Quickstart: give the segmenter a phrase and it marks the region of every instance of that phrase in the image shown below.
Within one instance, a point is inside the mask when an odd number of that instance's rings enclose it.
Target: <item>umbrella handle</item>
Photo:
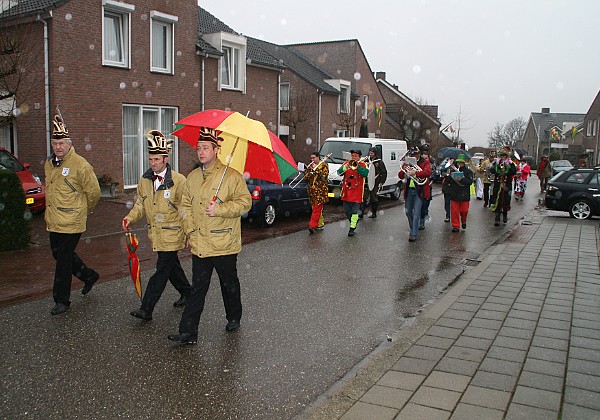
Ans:
[[[232,159],[235,152],[235,150],[239,141],[239,137],[237,137],[237,138],[231,153],[229,156],[227,163],[220,180],[213,197],[212,201],[216,203],[222,204],[223,202],[222,200],[218,198],[218,194],[224,179],[224,177],[230,165]]]

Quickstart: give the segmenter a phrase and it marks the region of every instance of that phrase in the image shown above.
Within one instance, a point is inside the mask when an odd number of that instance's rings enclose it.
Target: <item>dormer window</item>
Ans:
[[[351,83],[348,81],[340,79],[326,79],[325,82],[331,86],[335,88],[340,92],[338,102],[338,113],[343,114],[350,114],[350,103]]]

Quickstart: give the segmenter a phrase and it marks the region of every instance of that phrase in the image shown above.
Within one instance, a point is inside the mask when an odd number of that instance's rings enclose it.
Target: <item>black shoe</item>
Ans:
[[[196,335],[189,333],[181,333],[177,334],[169,335],[168,338],[169,340],[184,344],[197,344],[197,335]]]
[[[56,303],[54,307],[51,311],[51,315],[58,315],[64,313],[69,310],[70,305],[68,305],[61,303]]]
[[[348,234],[349,237],[354,236],[355,232],[355,228],[350,228]]]
[[[311,227],[309,227],[309,234],[313,234],[315,233],[315,229]]]
[[[415,242],[417,239],[415,236],[409,236],[409,242]]]
[[[152,314],[145,311],[141,309],[136,309],[138,310],[131,311],[130,314],[131,315],[137,318],[141,319],[145,321],[149,321],[152,320]]]
[[[182,295],[181,295],[179,299],[173,303],[173,306],[176,307],[183,307],[186,305],[187,297],[188,296]]]
[[[420,225],[418,229],[419,230],[424,230],[425,229],[425,225]]]
[[[450,218],[448,217],[447,216],[444,220],[444,222],[450,222]]]
[[[459,228],[452,228],[452,232],[457,233],[455,232],[459,232]]]
[[[369,217],[370,218],[375,218],[377,217],[377,213],[376,212],[372,212]]]
[[[238,330],[240,327],[240,321],[238,320],[233,320],[229,321],[225,328],[226,328],[226,331],[230,332]]]
[[[483,207],[488,207],[488,203],[484,203]]]
[[[507,222],[507,216],[505,213],[503,216],[503,223],[506,224]]]
[[[85,282],[84,286],[81,291],[82,295],[87,295],[92,289],[94,285],[98,280],[100,276],[99,273],[95,272],[95,273],[89,280]]]
[[[462,229],[466,229],[467,226],[466,223],[462,223]]]
[[[500,222],[499,221],[495,221],[494,224],[494,226],[499,226],[500,224]]]
[[[359,216],[359,219],[363,219],[364,215],[365,214],[360,213],[362,214],[359,214],[358,218]]]

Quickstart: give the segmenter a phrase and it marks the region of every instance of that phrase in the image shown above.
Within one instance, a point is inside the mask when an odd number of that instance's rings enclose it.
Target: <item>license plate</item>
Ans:
[[[26,204],[34,204],[34,198],[26,198]]]

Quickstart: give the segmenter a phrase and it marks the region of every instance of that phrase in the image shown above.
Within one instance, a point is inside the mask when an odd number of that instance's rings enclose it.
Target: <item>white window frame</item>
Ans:
[[[122,117],[123,125],[122,129],[123,159],[123,176],[125,189],[136,188],[138,180],[149,167],[146,135],[149,130],[156,129],[162,132],[166,138],[174,140],[169,162],[172,168],[177,171],[178,169],[178,138],[172,135],[174,129],[174,124],[178,119],[178,108],[170,106],[150,106],[134,104],[124,104],[122,108]],[[132,122],[131,127],[128,127],[128,120],[126,117],[126,110],[130,111],[137,114]],[[148,115],[155,116],[154,121],[149,121],[143,117]],[[132,166],[138,169],[132,174],[128,174],[128,167],[130,170]],[[166,111],[170,112],[171,118],[167,118]],[[129,152],[132,147],[134,150]]]
[[[340,85],[340,92],[338,104],[338,113],[343,114],[350,114],[350,91],[351,85],[342,83]]]
[[[205,34],[201,37],[211,45],[225,54],[235,52],[234,57],[237,57],[237,61],[226,63],[227,59],[226,55],[222,56],[219,61],[217,88],[218,91],[225,90],[237,90],[246,93],[246,71],[247,63],[246,59],[247,45],[247,39],[243,36],[225,32],[219,32],[215,33]],[[235,80],[229,80],[226,84],[223,75],[226,70],[230,77],[233,71],[235,74]],[[225,64],[228,68],[224,68]]]
[[[174,35],[175,25],[178,21],[179,17],[152,10],[150,14],[151,21],[150,26],[150,68],[151,72],[157,72],[161,73],[174,74]],[[156,37],[161,35],[155,33],[157,29],[161,29],[164,36],[160,37],[161,46],[155,44]],[[164,67],[157,62],[159,53],[161,55],[160,59],[165,61]]]
[[[349,137],[350,135],[350,131],[344,129],[334,130],[334,136],[337,137]]]
[[[102,18],[102,64],[106,66],[129,68],[131,67],[131,15],[136,7],[132,5],[111,0],[103,0],[102,5],[103,9]],[[113,46],[108,45],[107,38],[109,29],[104,21],[108,18],[117,19],[120,38],[120,43],[114,47],[120,49],[121,59],[111,59],[111,53],[107,50]]]
[[[362,120],[367,120],[368,118],[368,95],[363,95],[362,108]]]
[[[223,55],[221,59],[221,88],[239,90],[241,82],[240,79],[241,51],[239,47],[231,45],[223,45],[222,49]],[[226,82],[224,75],[227,75],[228,79]]]
[[[279,109],[282,111],[288,111],[290,108],[290,92],[291,88],[289,82],[283,82],[285,83],[280,83],[280,104]]]

